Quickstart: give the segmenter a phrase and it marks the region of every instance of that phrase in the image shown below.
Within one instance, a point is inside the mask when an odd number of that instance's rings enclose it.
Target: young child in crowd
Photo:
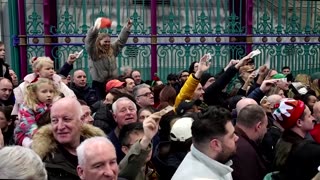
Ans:
[[[23,103],[23,99],[25,94],[25,87],[29,84],[38,80],[38,78],[46,78],[52,80],[54,85],[58,89],[59,93],[63,94],[64,97],[76,97],[74,93],[71,89],[69,89],[67,85],[62,82],[61,77],[54,72],[54,64],[52,60],[48,57],[35,57],[31,58],[30,63],[32,66],[33,73],[29,74],[24,77],[24,82],[20,84],[17,88],[14,89],[14,93],[16,100],[14,108],[12,112],[12,115],[16,115],[18,114],[18,110],[19,104]]]
[[[48,115],[51,105],[53,101],[58,95],[58,91],[52,80],[45,78],[38,78],[37,81],[33,82],[27,86],[25,91],[24,102],[20,106],[18,115],[20,119],[19,125],[15,128],[14,132],[15,140],[16,144],[21,145],[28,147],[30,146],[32,141],[32,137],[36,132],[39,126],[46,124],[50,122],[50,120],[47,115]]]

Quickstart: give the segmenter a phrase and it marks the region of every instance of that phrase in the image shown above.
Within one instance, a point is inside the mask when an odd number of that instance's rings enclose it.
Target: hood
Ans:
[[[32,144],[32,148],[40,157],[42,159],[50,153],[53,153],[57,148],[57,143],[53,136],[53,134],[52,129],[50,124],[48,124],[38,129],[37,133],[33,136],[32,140],[33,140]],[[88,124],[83,124],[81,131],[81,136],[85,139],[96,136],[106,136],[102,130],[98,128]]]

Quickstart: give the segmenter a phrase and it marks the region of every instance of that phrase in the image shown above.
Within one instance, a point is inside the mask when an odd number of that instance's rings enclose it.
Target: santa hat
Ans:
[[[293,128],[299,118],[301,117],[303,113],[305,108],[305,103],[304,105],[303,101],[286,98],[281,101],[278,108],[274,111],[273,115],[274,119],[278,121],[281,126],[285,129],[288,129]]]

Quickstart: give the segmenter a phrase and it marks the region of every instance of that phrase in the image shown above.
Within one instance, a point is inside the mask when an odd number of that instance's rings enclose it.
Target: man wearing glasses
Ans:
[[[149,86],[145,84],[143,84],[136,86],[133,90],[133,94],[137,104],[140,107],[137,109],[141,108],[150,107],[154,105],[154,97],[153,93],[150,89],[150,86]]]

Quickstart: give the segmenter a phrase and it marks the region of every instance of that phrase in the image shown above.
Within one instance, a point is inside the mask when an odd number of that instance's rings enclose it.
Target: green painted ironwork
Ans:
[[[16,22],[17,16],[17,1],[8,1],[9,12],[10,18],[9,22],[10,30],[10,34],[18,34],[18,28],[19,27],[15,26],[14,22]],[[19,60],[18,62],[19,57],[19,53],[17,48],[12,48],[10,52],[11,52],[11,67],[16,73],[18,77],[20,75],[19,68]],[[13,44],[13,39],[11,39],[10,44]]]
[[[253,33],[248,35],[253,37],[246,39],[247,31],[245,24],[247,9],[245,0],[172,0],[159,2],[157,11],[158,15],[157,23],[158,33],[156,40],[158,44],[158,75],[166,82],[166,75],[172,72],[176,73],[187,68],[192,61],[198,61],[203,54],[210,52],[213,56],[211,73],[217,73],[228,63],[231,58],[240,58],[246,54],[244,45],[252,45],[253,49],[259,49],[263,54],[255,59],[257,66],[265,63],[268,58],[271,62],[271,66],[278,70],[285,65],[290,66],[295,74],[300,73],[312,73],[320,70],[319,60],[320,56],[319,48],[320,34],[320,4],[316,1],[274,0],[251,0],[254,4],[253,12]],[[59,0],[57,6],[57,27],[51,27],[53,33],[67,35],[67,37],[60,37],[56,39],[63,45],[54,45],[52,52],[54,59],[61,66],[67,58],[68,54],[83,49],[83,36],[73,36],[77,35],[85,35],[88,29],[93,25],[96,18],[102,16],[107,16],[119,23],[116,27],[103,31],[115,36],[120,32],[123,26],[130,17],[133,21],[132,34],[128,41],[128,45],[118,57],[118,67],[131,66],[142,71],[143,79],[150,79],[150,69],[151,65],[150,54],[151,45],[150,28],[150,6],[149,1],[126,0],[94,0],[90,1],[82,0]],[[42,5],[36,4],[34,0],[26,0],[26,23],[28,35],[43,35]],[[44,43],[42,38],[33,38],[34,42],[28,43],[28,57],[43,55],[44,49],[35,42]],[[82,68],[88,72],[88,56],[85,51],[83,56],[76,62],[75,69]],[[68,43],[80,43],[79,46],[68,45]]]

